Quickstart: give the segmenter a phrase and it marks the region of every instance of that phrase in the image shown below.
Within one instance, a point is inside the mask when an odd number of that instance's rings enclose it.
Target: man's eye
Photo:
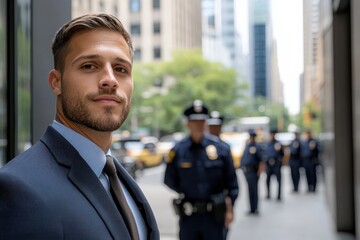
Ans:
[[[83,69],[92,70],[90,69],[95,69],[95,66],[94,66],[90,64],[86,64],[81,67]]]
[[[126,73],[127,72],[125,68],[121,67],[117,67],[116,66],[115,71],[122,73]]]

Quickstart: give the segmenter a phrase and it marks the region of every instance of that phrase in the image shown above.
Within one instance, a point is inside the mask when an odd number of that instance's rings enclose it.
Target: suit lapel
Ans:
[[[79,190],[95,209],[107,227],[114,239],[131,239],[130,235],[129,235],[125,224],[114,203],[110,198],[98,179],[87,164],[69,142],[68,142],[55,130],[51,127],[49,127],[41,140],[48,148],[52,153],[58,163],[69,168],[68,176],[70,180]]]

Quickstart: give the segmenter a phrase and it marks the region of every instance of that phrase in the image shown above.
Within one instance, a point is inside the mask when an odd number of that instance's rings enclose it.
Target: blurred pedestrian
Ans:
[[[260,145],[255,141],[256,135],[255,131],[251,128],[249,131],[249,139],[244,150],[242,158],[240,167],[243,171],[248,184],[249,199],[250,205],[250,209],[249,214],[259,214],[258,207],[258,182],[260,175],[265,169],[265,163],[262,158],[262,149]]]
[[[179,216],[179,236],[180,240],[195,240],[200,239],[215,240],[224,239],[224,234],[225,228],[229,226],[233,218],[233,212],[232,208],[238,195],[238,182],[231,155],[218,138],[205,133],[205,124],[208,117],[208,108],[199,100],[195,100],[191,106],[185,109],[184,114],[187,120],[187,127],[189,131],[189,136],[177,143],[169,154],[167,165],[164,178],[164,183],[170,188],[179,194],[179,198],[175,199],[173,203],[176,212]]]
[[[136,183],[121,165],[111,157],[112,132],[120,127],[128,115],[133,87],[132,71],[133,59],[133,49],[130,36],[116,17],[104,13],[85,15],[74,19],[67,23],[57,32],[52,47],[55,67],[49,72],[48,81],[52,90],[56,97],[56,113],[55,120],[47,129],[43,137],[28,150],[12,160],[0,170],[0,239],[117,239],[126,240],[159,239],[159,233],[153,213],[145,197]]]
[[[289,153],[289,164],[291,172],[291,177],[293,184],[293,192],[298,192],[299,188],[300,174],[300,169],[303,165],[303,162],[300,156],[301,150],[301,144],[298,131],[295,131],[294,134],[295,137],[291,142],[287,149],[288,149]]]
[[[264,158],[266,162],[266,169],[267,177],[266,181],[267,189],[267,199],[271,199],[271,179],[273,175],[276,177],[278,184],[278,189],[277,200],[281,200],[281,178],[281,169],[283,162],[284,155],[284,151],[283,147],[279,141],[275,139],[276,134],[277,130],[274,129],[270,131],[269,141],[265,142],[264,147]]]
[[[305,130],[305,137],[303,141],[301,143],[301,156],[305,170],[308,187],[308,191],[311,192],[315,192],[316,190],[317,178],[316,168],[318,164],[319,147],[318,141],[312,137],[312,133],[311,130],[307,130],[306,132]]]
[[[220,139],[220,135],[222,131],[222,127],[224,119],[224,116],[219,113],[221,112],[216,111],[212,111],[210,114],[209,118],[207,120],[208,130],[211,135],[218,137],[220,142],[222,142],[227,149],[229,157],[230,156],[232,156],[231,149],[230,145],[224,141]],[[234,216],[233,207],[232,201],[228,201],[226,207],[227,205],[226,217],[225,222],[225,226],[224,239],[226,239],[229,228],[229,224],[233,221]]]

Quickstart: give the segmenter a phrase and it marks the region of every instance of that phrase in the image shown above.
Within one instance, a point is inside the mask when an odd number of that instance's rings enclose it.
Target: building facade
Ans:
[[[333,217],[336,230],[354,235],[356,239],[360,239],[360,94],[360,31],[359,27],[360,21],[360,2],[356,0],[341,0],[337,1],[327,0],[321,0],[320,4],[321,10],[321,30],[323,49],[323,70],[324,82],[322,102],[323,120],[321,143],[323,151],[322,160],[324,167],[324,177],[326,188],[327,202]]]
[[[304,46],[304,74],[303,78],[304,84],[304,103],[311,102],[315,104],[320,107],[321,103],[321,90],[320,90],[323,85],[323,73],[322,64],[323,60],[322,43],[322,38],[320,29],[321,25],[321,21],[320,0],[303,0],[303,32],[304,36],[303,40]]]
[[[111,13],[119,18],[132,35],[134,48],[135,49],[134,56],[135,61],[147,62],[158,61],[166,61],[171,59],[174,51],[180,49],[201,48],[201,0],[154,0],[150,1],[134,0],[91,0],[87,1],[81,0],[72,0],[72,18],[91,12],[104,12]]]
[[[242,21],[239,9],[244,5],[240,5],[238,0],[202,0],[202,51],[204,59],[213,62],[218,62],[229,68],[233,68],[237,73],[237,78],[238,82],[248,81],[248,62],[243,50],[242,37],[240,27],[240,21]]]

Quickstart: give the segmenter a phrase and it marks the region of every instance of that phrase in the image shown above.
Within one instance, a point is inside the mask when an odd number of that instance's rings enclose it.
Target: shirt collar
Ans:
[[[54,120],[51,126],[62,135],[79,153],[80,155],[90,167],[97,177],[99,178],[102,172],[106,162],[106,155],[111,155],[110,148],[106,154],[105,154],[100,147],[90,140],[82,135],[60,123]]]

